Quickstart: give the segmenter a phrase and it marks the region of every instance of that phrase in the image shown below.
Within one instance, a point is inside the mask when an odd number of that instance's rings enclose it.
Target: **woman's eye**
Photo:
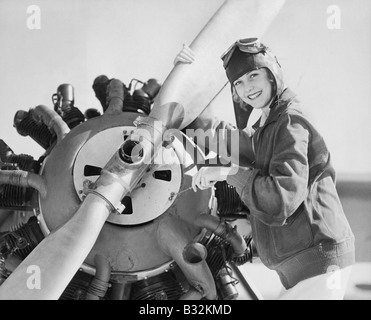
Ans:
[[[241,84],[241,81],[236,81],[234,84],[234,86],[237,86]]]
[[[257,75],[258,77],[258,74],[256,73],[252,73],[254,74],[250,74],[249,77],[250,80],[254,79]]]

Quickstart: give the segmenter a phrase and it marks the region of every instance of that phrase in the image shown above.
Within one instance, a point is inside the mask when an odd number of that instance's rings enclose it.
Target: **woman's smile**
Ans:
[[[247,96],[247,98],[251,100],[255,100],[257,98],[262,94],[262,90],[258,91],[252,94]]]

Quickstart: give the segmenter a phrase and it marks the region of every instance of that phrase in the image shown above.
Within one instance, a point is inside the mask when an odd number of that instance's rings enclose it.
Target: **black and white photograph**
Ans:
[[[0,300],[136,300],[128,309],[138,316],[160,316],[174,319],[183,315],[233,315],[244,300],[371,300],[371,1],[364,0],[0,0]]]

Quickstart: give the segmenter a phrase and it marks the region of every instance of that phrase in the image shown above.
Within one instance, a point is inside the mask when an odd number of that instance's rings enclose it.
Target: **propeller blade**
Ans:
[[[109,208],[104,200],[89,193],[85,200],[81,205],[73,217],[68,221],[62,227],[51,233],[30,253],[0,287],[0,300],[57,300],[81,266],[87,256],[91,250],[109,214]]]

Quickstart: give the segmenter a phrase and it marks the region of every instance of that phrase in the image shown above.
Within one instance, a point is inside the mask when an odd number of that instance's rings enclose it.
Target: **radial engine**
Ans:
[[[197,160],[205,157],[199,147],[184,133],[170,137],[160,150],[161,161],[149,167],[132,192],[124,196],[114,212],[110,214],[89,254],[59,299],[64,300],[164,300],[187,299],[237,299],[239,294],[237,287],[239,281],[233,270],[252,259],[254,251],[249,230],[241,236],[234,221],[242,218],[246,220],[248,211],[233,187],[223,182],[218,182],[214,189],[194,191],[190,188],[192,177],[198,170]],[[87,109],[83,114],[74,104],[74,87],[69,84],[61,84],[52,98],[54,109],[41,105],[26,111],[20,109],[14,116],[14,126],[20,135],[30,137],[46,150],[39,159],[23,154],[16,155],[4,141],[0,140],[1,169],[0,176],[0,286],[18,266],[42,240],[72,217],[96,181],[105,165],[133,131],[138,116],[144,117],[149,114],[153,100],[162,86],[155,78],[144,82],[134,79],[127,88],[122,82],[122,107],[114,109],[108,103],[111,79],[105,76],[99,76],[94,80],[93,89],[103,109],[102,113],[96,109]],[[135,145],[129,145],[123,151],[123,157],[129,162],[141,155],[134,152]]]

